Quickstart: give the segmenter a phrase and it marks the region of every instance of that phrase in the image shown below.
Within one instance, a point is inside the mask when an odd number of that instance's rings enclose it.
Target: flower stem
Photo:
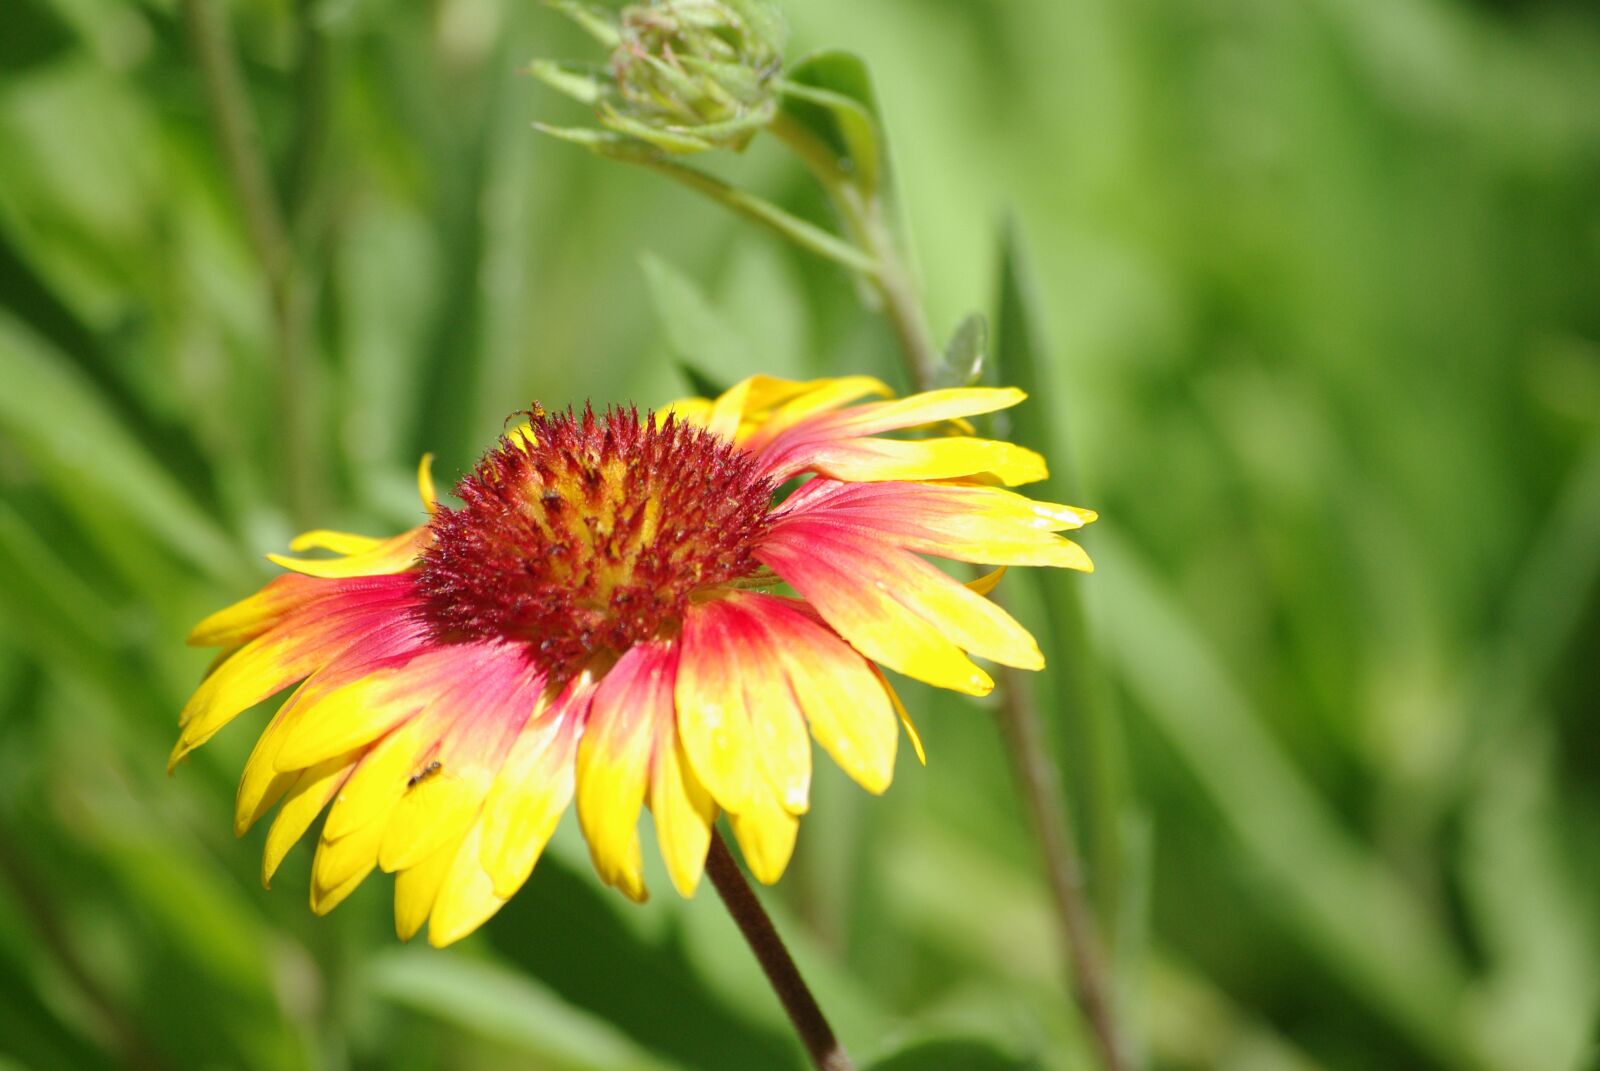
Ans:
[[[853,1071],[853,1065],[836,1037],[773,924],[729,850],[719,831],[713,830],[706,866],[710,879],[761,966],[818,1071]]]
[[[1034,829],[1058,919],[1076,1000],[1089,1025],[1103,1071],[1130,1071],[1134,1064],[1114,1008],[1111,974],[1096,917],[1086,893],[1081,854],[1071,824],[1067,799],[1046,741],[1031,681],[1018,671],[1006,669],[998,679],[999,724]],[[769,129],[792,149],[825,189],[842,219],[847,236],[871,255],[877,267],[868,275],[899,343],[907,374],[917,391],[935,388],[942,360],[926,323],[914,280],[888,221],[883,198],[864,193],[838,165],[835,155],[808,130],[781,113]]]
[[[306,524],[313,509],[307,388],[302,338],[304,330],[302,301],[293,276],[293,244],[263,150],[225,14],[217,0],[181,0],[181,10],[197,60],[213,130],[243,214],[247,235],[263,270],[279,368],[280,434],[289,508],[297,523]]]
[[[1102,1066],[1108,1071],[1129,1071],[1134,1065],[1114,1010],[1110,972],[1095,917],[1087,897],[1080,852],[1069,815],[1067,799],[1043,734],[1041,719],[1030,682],[1017,670],[1007,667],[1000,674],[998,721],[1039,843],[1053,902],[1061,925],[1065,959],[1071,971],[1077,999],[1090,1027]]]
[[[824,188],[840,217],[848,240],[866,252],[874,264],[864,275],[878,297],[881,311],[894,331],[911,378],[919,390],[928,389],[937,377],[941,359],[926,323],[914,279],[889,224],[883,199],[864,193],[839,167],[836,156],[810,131],[780,111],[768,129],[786,143]]]

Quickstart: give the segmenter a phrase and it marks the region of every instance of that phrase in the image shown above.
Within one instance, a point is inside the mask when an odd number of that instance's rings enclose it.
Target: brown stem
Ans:
[[[853,1065],[836,1037],[773,924],[729,850],[719,831],[713,830],[706,866],[710,879],[761,966],[818,1071],[853,1071]]]
[[[1105,1071],[1130,1071],[1134,1064],[1115,1014],[1109,968],[1093,912],[1085,893],[1085,880],[1065,794],[1042,731],[1041,719],[1029,681],[1017,670],[1006,668],[1001,671],[998,718],[1040,846],[1051,894],[1063,930],[1065,959],[1070,968],[1076,997],[1087,1021]]]
[[[284,464],[290,510],[297,522],[305,523],[313,510],[312,469],[309,454],[308,395],[301,338],[304,328],[301,300],[293,275],[294,246],[275,192],[224,11],[217,0],[181,0],[181,10],[199,67],[212,127],[244,218],[247,235],[263,270],[277,353]]]

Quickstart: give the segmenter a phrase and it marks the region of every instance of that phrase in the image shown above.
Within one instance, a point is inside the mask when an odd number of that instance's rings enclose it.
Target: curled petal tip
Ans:
[[[433,452],[423,453],[418,470],[418,480],[419,494],[423,505],[430,515],[436,512],[438,508],[438,498],[436,486],[432,474]]]

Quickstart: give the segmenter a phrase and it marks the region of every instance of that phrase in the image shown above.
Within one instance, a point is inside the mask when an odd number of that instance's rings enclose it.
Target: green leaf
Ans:
[[[538,1060],[537,1066],[555,1071],[667,1071],[680,1066],[642,1050],[612,1025],[563,1001],[528,976],[496,963],[419,949],[391,949],[372,957],[366,968],[368,983],[377,994],[417,1013],[446,1020],[481,1037],[506,1044]]]
[[[695,282],[669,263],[653,254],[644,253],[640,257],[653,307],[662,325],[669,348],[679,362],[710,372],[713,377],[731,381],[740,378],[750,357],[750,346],[738,331],[714,308]]]
[[[784,97],[783,114],[831,152],[833,167],[869,196],[877,192],[886,169],[886,156],[876,100],[867,66],[859,56],[841,50],[823,50],[805,58],[787,71],[780,85]]]
[[[117,416],[67,364],[9,316],[0,313],[0,389],[0,427],[31,462],[55,482],[62,484],[76,505],[92,497],[140,524],[177,556],[216,578],[237,577],[244,568],[226,534],[205,515],[160,465],[150,458],[121,426]]]
[[[25,68],[52,61],[74,43],[74,34],[51,5],[42,0],[8,0],[5,34],[0,34],[0,71],[9,76],[22,72]]]
[[[1264,902],[1281,912],[1325,962],[1345,977],[1351,988],[1445,1066],[1473,1066],[1472,1043],[1456,1016],[1456,998],[1468,985],[1464,964],[1441,923],[1382,859],[1358,843],[1285,753],[1200,633],[1133,549],[1107,532],[1099,533],[1095,553],[1101,567],[1095,575],[1096,616],[1107,661],[1159,733],[1200,784],[1202,792],[1230,830],[1243,864],[1262,876]]]
[[[868,1071],[1042,1071],[1043,1065],[1034,1059],[1015,1056],[996,1047],[988,1041],[960,1039],[923,1041],[868,1066]]]
[[[19,650],[31,650],[42,663],[61,667],[76,679],[99,688],[107,697],[137,693],[139,683],[116,656],[119,639],[115,628],[116,612],[99,591],[82,580],[52,546],[48,545],[10,506],[0,502],[0,590],[7,592],[0,604],[0,633]]]
[[[1103,913],[1109,913],[1111,933],[1121,932],[1120,914],[1126,909],[1121,886],[1124,860],[1121,837],[1127,820],[1127,780],[1124,744],[1089,642],[1082,603],[1084,576],[1054,569],[1031,571],[1029,578],[1038,590],[1046,622],[1044,648],[1059,712],[1056,753],[1085,820],[1093,895]],[[1004,414],[1010,423],[1010,438],[1045,455],[1052,474],[1033,494],[1052,501],[1082,504],[1065,436],[1072,407],[1058,395],[1049,377],[1050,366],[1033,286],[1015,227],[1008,221],[1000,235],[1000,274],[992,368],[994,380],[1023,389],[1029,400]],[[1093,527],[1079,537],[1093,556],[1096,531]]]
[[[1592,914],[1593,892],[1575,879],[1578,871],[1564,848],[1556,794],[1555,753],[1540,721],[1525,719],[1499,750],[1499,758],[1474,785],[1464,822],[1464,894],[1487,960],[1480,1011],[1488,1046],[1501,1057],[1502,1065],[1533,1071],[1550,1071],[1583,1066],[1585,1053],[1593,1054],[1593,1020],[1600,984],[1594,969],[1597,937]]]

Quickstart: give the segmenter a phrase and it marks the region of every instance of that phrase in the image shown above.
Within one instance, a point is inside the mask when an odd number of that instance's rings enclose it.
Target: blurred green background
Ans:
[[[1006,586],[1058,655],[1040,686],[1114,942],[1126,1011],[1154,1068],[1535,1070],[1600,1067],[1600,656],[1600,19],[1593,4],[1423,0],[795,0],[791,54],[835,44],[867,56],[877,81],[933,327],[942,337],[970,310],[997,308],[1001,220],[1014,218],[1040,322],[1030,416],[1069,492],[1105,517],[1083,536],[1099,572],[1036,588],[1014,574]],[[596,885],[570,818],[526,890],[476,936],[444,954],[395,941],[381,876],[325,920],[307,910],[304,846],[266,892],[256,880],[262,833],[230,834],[232,787],[264,711],[245,717],[169,780],[162,772],[178,709],[209,657],[181,643],[191,623],[271,575],[262,559],[306,520],[380,534],[417,521],[413,467],[431,449],[446,483],[528,402],[662,401],[686,393],[677,359],[726,380],[751,372],[900,374],[891,337],[841,274],[658,178],[534,134],[532,120],[584,122],[583,110],[517,73],[532,56],[593,56],[571,25],[528,0],[241,0],[226,6],[292,235],[303,370],[286,412],[266,281],[207,118],[204,89],[174,0],[6,0],[0,15],[0,1068],[799,1069],[801,1052],[714,895],[678,901],[658,868],[644,909]],[[767,898],[855,1056],[900,1069],[1087,1068],[1025,817],[985,704],[905,687],[930,751],[880,800],[823,774],[791,873]],[[824,204],[794,162],[763,140],[719,170],[822,222]],[[298,452],[312,461],[295,493],[285,465]]]

